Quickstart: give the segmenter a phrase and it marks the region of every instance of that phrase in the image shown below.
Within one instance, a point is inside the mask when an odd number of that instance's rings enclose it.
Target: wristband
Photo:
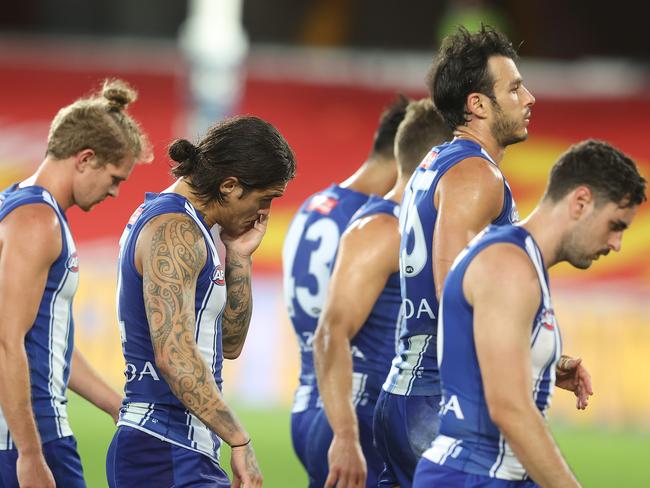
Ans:
[[[236,445],[230,445],[231,449],[236,448],[243,447],[248,445],[251,443],[252,439],[250,436],[248,440],[244,443]]]

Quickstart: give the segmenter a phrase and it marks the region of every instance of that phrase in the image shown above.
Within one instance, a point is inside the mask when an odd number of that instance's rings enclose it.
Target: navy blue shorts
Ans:
[[[307,470],[309,477],[309,488],[322,488],[327,478],[329,469],[328,462],[328,453],[333,437],[333,433],[326,416],[324,409],[319,409],[313,420],[308,432],[306,443]],[[360,444],[366,461],[368,472],[366,486],[376,488],[378,476],[383,469],[383,462],[374,445],[372,433],[372,416],[367,413],[357,410],[357,415],[359,427]]]
[[[106,464],[108,484],[112,488],[176,487],[179,488],[189,486],[193,488],[225,488],[231,486],[228,477],[217,463],[205,455],[164,441],[146,433],[127,426],[119,426],[109,447]]]
[[[81,462],[77,450],[77,444],[74,436],[68,436],[63,438],[57,439],[43,444],[42,448],[45,459],[54,477],[57,487],[84,488],[86,487],[83,476],[83,472]],[[0,450],[0,488],[18,488],[18,484],[16,470],[16,464],[18,456],[17,448],[9,450]]]
[[[378,483],[379,488],[399,486],[403,488],[411,488],[414,474],[417,464],[423,452],[430,447],[439,427],[438,413],[441,396],[409,396],[392,394],[382,390],[376,405],[373,423],[374,436],[377,449],[384,463],[384,469],[379,476]]]
[[[540,488],[532,480],[516,481],[498,479],[483,475],[479,475],[467,473],[434,463],[424,457],[418,463],[413,484],[413,488],[429,488],[433,487],[438,488]]]
[[[307,458],[306,449],[309,430],[314,419],[320,410],[319,408],[309,408],[306,410],[291,414],[291,437],[294,450],[303,467],[307,470]]]

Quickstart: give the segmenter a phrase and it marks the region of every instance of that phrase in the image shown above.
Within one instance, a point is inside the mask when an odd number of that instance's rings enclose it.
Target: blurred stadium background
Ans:
[[[379,112],[398,91],[416,97],[426,96],[423,79],[441,37],[460,23],[472,28],[484,21],[502,28],[521,49],[520,72],[536,98],[528,142],[511,147],[503,164],[523,217],[541,196],[550,164],[569,144],[585,138],[604,138],[630,154],[650,178],[650,42],[644,16],[635,14],[632,1],[607,2],[432,0],[189,0],[25,0],[5,4],[0,12],[0,186],[4,187],[28,174],[42,160],[49,122],[58,108],[96,87],[104,77],[124,77],[141,92],[133,110],[155,145],[155,163],[137,168],[118,199],[105,202],[88,216],[73,208],[68,214],[78,243],[82,274],[75,305],[77,344],[118,389],[122,386],[123,363],[115,315],[115,278],[118,237],[132,210],[142,201],[144,191],[158,191],[171,183],[166,147],[174,137],[197,137],[207,122],[231,113],[249,113],[267,119],[279,128],[296,152],[300,168],[285,197],[274,204],[269,232],[255,259],[255,308],[248,342],[240,359],[225,364],[225,392],[252,433],[268,487],[305,487],[305,478],[290,448],[289,407],[298,372],[297,348],[282,302],[280,249],[291,217],[305,196],[350,174],[366,156]],[[623,242],[623,252],[596,263],[587,274],[562,266],[551,272],[566,353],[582,356],[592,374],[596,393],[586,412],[577,412],[569,395],[557,392],[550,420],[560,446],[585,486],[650,487],[650,207],[642,209]],[[72,417],[90,488],[105,486],[104,456],[114,428],[109,420],[72,395]]]

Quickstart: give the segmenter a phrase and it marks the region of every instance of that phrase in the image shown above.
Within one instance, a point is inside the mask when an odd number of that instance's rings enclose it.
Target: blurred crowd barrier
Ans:
[[[302,71],[273,50],[253,50],[239,113],[253,113],[275,124],[294,148],[300,167],[284,198],[274,203],[268,234],[255,257],[254,310],[249,338],[240,359],[225,364],[225,396],[248,403],[289,405],[298,374],[297,346],[282,303],[281,246],[292,215],[307,195],[349,175],[366,157],[379,113],[399,89],[416,98],[427,95],[421,80],[430,60],[423,55],[380,63],[381,53],[374,53],[356,63],[335,53],[325,53],[321,64],[311,55],[300,62],[321,67],[321,80],[304,63]],[[155,163],[137,168],[118,199],[103,203],[89,215],[73,209],[68,215],[79,246],[81,281],[75,303],[77,344],[93,363],[118,388],[123,383],[123,363],[115,314],[117,240],[131,212],[142,200],[144,191],[163,190],[171,181],[165,149],[174,136],[194,137],[183,130],[188,99],[183,60],[172,50],[128,49],[128,55],[74,50],[55,59],[47,47],[13,45],[4,50],[0,41],[0,184],[3,188],[29,173],[43,157],[48,123],[58,109],[99,84],[105,76],[125,78],[140,90],[140,100],[133,105],[133,112],[148,133],[155,148]],[[587,412],[576,412],[572,395],[557,391],[551,417],[575,423],[591,423],[650,428],[650,222],[650,204],[645,205],[624,237],[622,252],[600,260],[587,272],[561,265],[550,273],[566,353],[582,357],[593,376],[595,394]],[[522,62],[521,71],[527,83],[527,66],[534,75],[528,84],[537,98],[529,129],[530,139],[509,149],[502,167],[511,184],[523,218],[541,197],[550,166],[569,144],[589,137],[607,140],[625,151],[639,163],[642,173],[650,178],[650,147],[647,143],[647,115],[650,111],[650,90],[634,68],[620,67],[620,73],[637,74],[618,78],[604,68],[599,82],[585,81],[586,90],[580,90],[580,71],[537,62]],[[598,65],[588,64],[586,73],[598,74]],[[564,84],[548,74],[566,78]],[[372,77],[373,69],[385,74]]]

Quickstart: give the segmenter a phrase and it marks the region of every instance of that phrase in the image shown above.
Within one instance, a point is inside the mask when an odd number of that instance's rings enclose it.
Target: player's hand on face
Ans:
[[[23,455],[19,454],[16,467],[17,473],[17,477],[20,488],[54,488],[56,487],[54,478],[41,452],[31,455]]]
[[[231,455],[231,467],[233,474],[233,479],[232,488],[261,488],[263,479],[251,443],[244,446],[232,448]]]
[[[354,439],[341,438],[335,435],[329,448],[328,455],[329,473],[325,484],[325,488],[364,488],[366,483],[367,471],[366,462],[364,457],[358,440]]]
[[[239,236],[233,236],[224,231],[221,232],[220,237],[228,252],[233,252],[241,256],[248,257],[254,253],[261,243],[267,229],[270,209],[261,210],[257,219],[250,228]]]
[[[590,374],[584,366],[581,358],[573,358],[563,355],[557,365],[556,370],[556,386],[573,392],[576,396],[576,408],[583,410],[588,406],[589,396],[593,395],[593,392]]]

